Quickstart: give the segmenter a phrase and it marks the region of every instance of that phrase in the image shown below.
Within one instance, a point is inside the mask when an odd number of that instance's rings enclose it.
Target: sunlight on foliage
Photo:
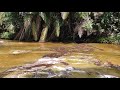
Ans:
[[[69,12],[61,12],[61,16],[63,20],[67,19],[69,14]]]
[[[48,41],[48,40],[45,39],[53,40],[62,40],[60,41],[69,40],[73,40],[73,37],[77,39],[78,40],[82,40],[82,37],[84,37],[83,42],[86,40],[93,40],[93,37],[97,38],[95,40],[95,42],[99,42],[103,41],[111,43],[114,41],[118,43],[119,41],[120,23],[120,12],[0,12],[0,35],[2,38],[7,37],[6,39],[11,39],[11,35],[12,37],[12,39],[23,41]],[[103,38],[100,40],[99,39],[99,38]],[[79,38],[76,37],[80,36],[79,37]],[[103,37],[105,39],[104,41]],[[106,39],[107,39],[107,41],[105,41]],[[109,40],[110,38],[111,40],[111,41]],[[86,34],[87,32],[87,36]]]

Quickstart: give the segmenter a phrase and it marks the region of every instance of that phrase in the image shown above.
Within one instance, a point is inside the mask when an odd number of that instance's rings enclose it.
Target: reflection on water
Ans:
[[[85,43],[78,44],[72,43],[67,44],[59,43],[54,43],[46,42],[48,43],[43,43],[35,42],[37,43],[31,42],[22,42],[10,41],[4,40],[4,42],[0,43],[0,72],[5,72],[3,71],[8,70],[11,68],[20,66],[30,64],[35,67],[39,67],[40,69],[42,65],[42,70],[47,68],[47,70],[51,69],[57,72],[57,71],[63,71],[56,75],[55,73],[54,76],[58,77],[65,72],[62,72],[68,69],[65,68],[71,67],[79,69],[81,69],[77,71],[77,70],[66,71],[67,73],[66,75],[70,77],[72,78],[83,77],[97,77],[96,75],[100,76],[101,77],[110,77],[110,75],[114,75],[113,77],[115,76],[120,77],[120,73],[119,70],[112,68],[107,68],[103,67],[110,63],[110,65],[107,66],[113,65],[120,65],[120,45],[105,44],[89,43],[85,44]],[[49,75],[47,76],[46,74],[46,77],[53,77]],[[87,72],[85,73],[77,73],[79,72]],[[48,58],[46,62],[45,59],[45,58]],[[43,72],[46,73],[48,73],[48,71]],[[104,75],[100,74],[102,73],[106,74]],[[35,65],[39,64],[40,65],[36,66]],[[31,71],[34,68],[32,67]],[[69,75],[68,75],[68,71],[69,71]],[[51,66],[50,67],[49,65],[51,64]],[[105,63],[108,62],[110,62],[109,63]],[[29,66],[30,68],[31,66],[31,65]],[[46,66],[48,65],[49,66],[49,67]],[[18,70],[19,72],[21,71],[19,70]],[[12,72],[15,73],[17,72]],[[97,73],[99,74],[94,74]]]

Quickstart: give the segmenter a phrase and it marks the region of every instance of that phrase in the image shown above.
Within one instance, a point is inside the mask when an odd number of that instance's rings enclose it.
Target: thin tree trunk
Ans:
[[[44,27],[46,28],[43,28],[40,38],[39,42],[45,42],[47,37],[48,30],[48,26]]]

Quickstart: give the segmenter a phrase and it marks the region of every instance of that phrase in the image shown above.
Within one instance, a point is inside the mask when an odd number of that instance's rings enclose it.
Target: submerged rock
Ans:
[[[11,52],[13,53],[11,54],[18,54],[27,53],[31,51],[29,50],[15,50]]]
[[[51,68],[56,69],[59,71],[65,71],[66,69],[66,68],[58,66],[54,66]]]
[[[52,53],[50,54],[44,55],[43,58],[45,57],[56,58],[57,58],[64,55],[65,54],[59,53]]]

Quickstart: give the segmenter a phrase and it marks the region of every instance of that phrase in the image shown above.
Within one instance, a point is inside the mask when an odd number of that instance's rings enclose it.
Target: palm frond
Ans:
[[[91,12],[78,12],[80,18],[85,19],[87,19],[89,17],[90,13]]]
[[[30,16],[28,16],[24,18],[24,27],[26,33],[31,25],[32,17]]]
[[[40,38],[41,26],[42,22],[41,24],[41,17],[38,15],[37,14],[36,21],[37,27],[36,25],[37,33],[37,37]]]
[[[80,27],[82,26],[78,24],[75,28],[75,33],[78,33],[80,39],[82,36],[84,31],[82,27]]]

